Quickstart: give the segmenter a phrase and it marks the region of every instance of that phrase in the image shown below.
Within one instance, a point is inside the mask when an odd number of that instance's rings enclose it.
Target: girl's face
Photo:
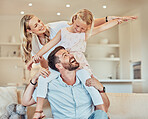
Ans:
[[[41,20],[34,16],[33,18],[29,20],[29,26],[31,30],[28,31],[31,31],[37,35],[43,34],[46,30],[46,27]]]
[[[76,33],[80,33],[85,32],[91,27],[84,22],[84,21],[77,19],[76,19],[73,24],[73,32]]]

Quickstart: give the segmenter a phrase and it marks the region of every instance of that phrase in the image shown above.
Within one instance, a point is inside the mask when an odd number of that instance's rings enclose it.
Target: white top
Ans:
[[[55,22],[46,24],[46,25],[48,28],[50,32],[50,37],[48,38],[53,39],[54,38],[60,29],[67,27],[69,27],[68,22],[66,21],[58,21],[60,22]],[[32,53],[31,51],[32,55],[33,56],[39,52],[39,51],[43,46],[39,41],[39,40],[36,34],[33,34],[32,43]],[[55,47],[59,46],[60,43],[59,43],[55,46],[45,54],[42,56],[46,59],[47,59],[49,54],[53,51]]]
[[[60,45],[66,48],[69,52],[73,54],[76,59],[79,63],[80,64],[80,68],[86,69],[90,73],[92,74],[92,72],[88,63],[85,57],[84,53],[86,50],[86,46],[85,33],[73,33],[68,31],[67,28],[63,28],[62,30],[61,28],[61,40],[60,44],[61,43]]]

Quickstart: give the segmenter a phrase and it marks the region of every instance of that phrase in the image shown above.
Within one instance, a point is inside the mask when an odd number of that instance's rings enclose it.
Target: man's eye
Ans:
[[[75,26],[80,27],[78,25]]]

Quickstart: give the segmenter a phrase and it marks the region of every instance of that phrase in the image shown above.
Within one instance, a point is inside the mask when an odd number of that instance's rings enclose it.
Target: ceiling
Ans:
[[[50,19],[51,21],[56,20],[69,20],[72,15],[73,14],[80,9],[85,8],[86,8],[92,11],[95,17],[103,17],[109,15],[121,15],[133,9],[135,9],[136,6],[137,8],[139,4],[138,0],[135,2],[137,0],[0,0],[0,16],[24,16],[19,13],[24,10],[25,14],[33,14],[39,17],[46,18]],[[70,4],[72,6],[69,8],[65,8],[66,4]],[[31,2],[34,5],[31,7],[27,6],[29,5],[27,4]],[[57,16],[56,13],[59,12],[62,14],[59,16]],[[105,5],[108,7],[105,9],[101,6]]]

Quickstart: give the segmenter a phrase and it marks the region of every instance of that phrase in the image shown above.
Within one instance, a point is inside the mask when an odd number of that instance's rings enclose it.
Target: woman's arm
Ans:
[[[44,78],[48,77],[50,73],[47,69],[43,68],[41,68],[33,77],[32,79],[31,79],[32,84],[30,82],[26,89],[23,95],[22,100],[22,105],[27,106],[28,106],[32,105],[36,103],[32,96],[33,93],[35,89],[35,85],[34,85],[33,85],[34,84],[38,83],[37,82],[37,81],[40,75],[44,77]]]
[[[31,70],[32,66],[32,65],[34,62],[38,62],[39,59],[38,58],[43,55],[47,52],[58,43],[60,42],[61,38],[61,29],[52,40],[42,47],[39,51],[34,57],[34,58],[29,61],[26,65],[28,70]]]

